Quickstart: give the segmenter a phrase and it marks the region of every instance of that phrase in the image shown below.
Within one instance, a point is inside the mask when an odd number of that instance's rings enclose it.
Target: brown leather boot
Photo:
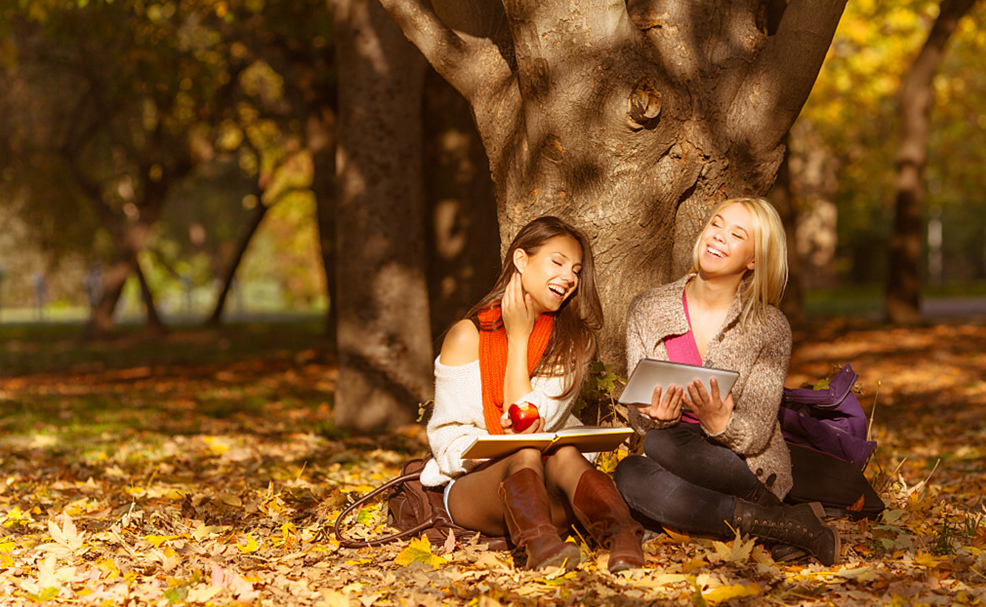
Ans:
[[[608,569],[613,573],[643,566],[644,560],[642,545],[644,529],[631,515],[628,507],[609,476],[598,470],[593,469],[587,471],[580,477],[572,503],[573,510],[577,518],[599,544],[610,551]]]
[[[561,567],[568,571],[573,569],[580,563],[581,555],[579,547],[574,542],[563,542],[551,520],[549,500],[543,479],[532,469],[526,468],[511,475],[500,484],[499,495],[504,507],[505,520],[511,540],[516,546],[524,548],[527,556],[526,569],[544,569]]]
[[[764,506],[737,498],[734,513],[734,523],[741,532],[803,549],[827,566],[837,563],[841,557],[840,537],[836,529],[821,521],[824,511],[818,502],[793,505]]]

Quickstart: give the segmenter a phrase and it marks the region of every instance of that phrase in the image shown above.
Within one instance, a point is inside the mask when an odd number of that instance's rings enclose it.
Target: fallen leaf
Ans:
[[[445,558],[435,555],[431,551],[431,544],[427,537],[423,536],[410,540],[409,545],[399,554],[395,560],[397,564],[405,567],[414,562],[419,562],[430,566],[435,569],[447,562]]]
[[[758,596],[762,591],[761,587],[755,583],[740,583],[716,588],[708,592],[702,593],[702,597],[707,603],[714,604],[729,601],[734,599]]]

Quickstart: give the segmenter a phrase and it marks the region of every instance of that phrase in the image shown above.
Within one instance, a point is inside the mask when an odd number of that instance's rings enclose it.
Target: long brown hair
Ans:
[[[480,311],[499,305],[512,276],[518,271],[513,261],[515,251],[522,250],[529,256],[533,256],[550,239],[560,236],[569,236],[578,242],[582,251],[582,266],[575,291],[561,306],[555,315],[554,328],[545,352],[535,369],[534,374],[553,374],[559,371],[572,377],[572,383],[566,387],[565,396],[580,388],[584,373],[596,350],[595,332],[603,326],[603,311],[596,288],[593,254],[587,237],[579,230],[557,217],[545,216],[533,220],[522,228],[510,244],[499,276],[490,292],[467,312],[466,318],[474,320],[479,327],[478,316]],[[479,330],[490,330],[481,326]]]

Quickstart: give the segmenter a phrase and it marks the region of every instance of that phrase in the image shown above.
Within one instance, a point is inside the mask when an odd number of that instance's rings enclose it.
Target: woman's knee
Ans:
[[[513,453],[507,457],[507,475],[515,473],[523,469],[529,468],[533,469],[541,475],[544,475],[544,467],[542,461],[542,454],[538,449],[530,448],[525,448]]]
[[[545,459],[544,464],[545,474],[552,477],[561,475],[567,473],[575,473],[579,474],[590,468],[590,464],[578,449],[572,446],[565,446],[552,453]]]
[[[662,468],[648,457],[639,455],[629,455],[618,464],[613,475],[613,480],[621,494],[626,497],[636,495],[644,491],[649,485],[649,477]]]

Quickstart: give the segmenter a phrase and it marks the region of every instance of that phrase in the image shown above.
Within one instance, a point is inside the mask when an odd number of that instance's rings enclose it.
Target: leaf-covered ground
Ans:
[[[864,409],[875,410],[872,432],[880,445],[866,473],[890,506],[880,521],[833,520],[843,534],[844,563],[830,568],[808,562],[780,566],[747,537],[721,543],[671,534],[652,537],[646,542],[647,566],[643,572],[614,576],[605,571],[606,554],[584,544],[584,563],[561,578],[513,569],[510,554],[487,552],[464,537],[452,552],[407,541],[361,550],[339,548],[331,526],[349,500],[396,474],[402,461],[425,450],[422,430],[414,425],[384,436],[353,436],[335,431],[330,420],[335,368],[324,352],[318,325],[243,326],[220,332],[189,329],[152,341],[133,333],[100,345],[82,346],[73,340],[77,328],[0,328],[0,603],[7,605],[442,605],[643,605],[647,604],[716,605],[983,604],[986,600],[986,525],[982,497],[986,481],[986,355],[986,326],[961,322],[908,330],[832,321],[798,331],[789,387],[828,375],[834,366],[849,360],[860,374]],[[355,535],[385,532],[383,511],[369,507],[350,531]]]

